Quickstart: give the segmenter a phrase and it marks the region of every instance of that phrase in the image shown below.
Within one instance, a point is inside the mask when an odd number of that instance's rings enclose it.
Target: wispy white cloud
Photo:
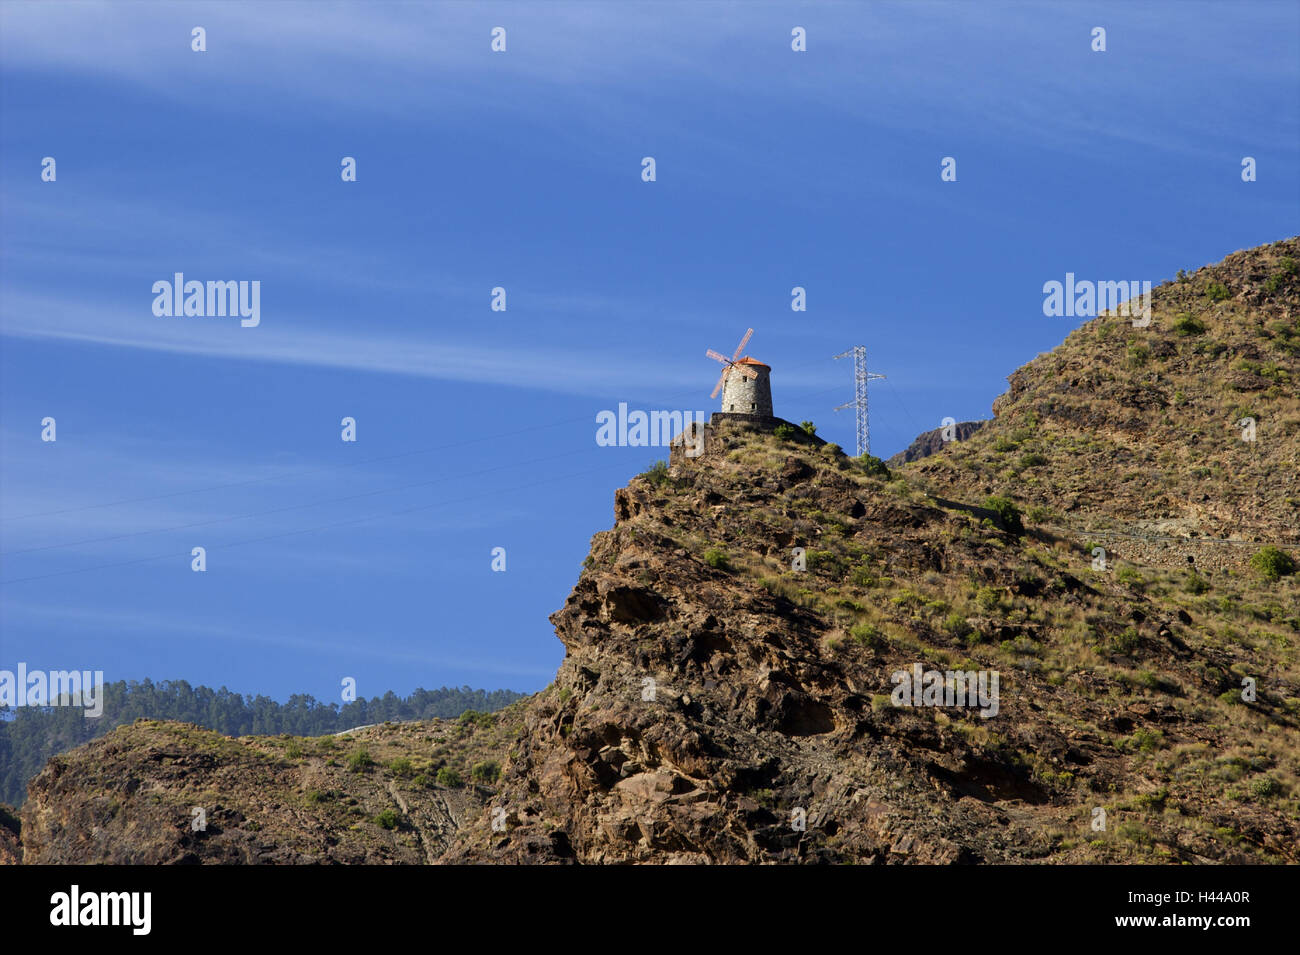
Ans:
[[[1201,115],[1150,117],[1187,82],[1181,64],[1197,62],[1202,74],[1241,82],[1205,84],[1205,107],[1249,108],[1231,99],[1239,86],[1296,84],[1300,71],[1293,56],[1240,56],[1240,47],[1292,36],[1300,23],[1293,4],[1238,4],[1213,33],[1204,28],[1215,8],[1192,2],[1109,5],[1058,3],[876,2],[860,4],[667,3],[311,3],[37,3],[9,0],[0,7],[0,56],[10,69],[70,73],[137,86],[159,97],[221,106],[220,90],[259,94],[225,97],[233,110],[283,110],[286,97],[333,111],[350,110],[413,124],[490,105],[494,116],[529,114],[544,120],[559,93],[581,103],[586,123],[557,125],[534,149],[563,141],[571,162],[605,161],[569,147],[590,142],[585,129],[633,130],[647,103],[693,96],[706,84],[712,96],[742,109],[764,108],[784,135],[797,135],[797,119],[804,111],[825,109],[863,128],[929,132],[978,120],[990,137],[1016,137],[1069,151],[1108,140],[1158,150],[1209,154]],[[759,163],[752,150],[684,121],[675,125],[708,155]],[[1283,114],[1255,131],[1259,146],[1294,151],[1296,120]],[[1110,29],[1109,50],[1080,71],[1077,60],[1099,15]],[[790,27],[797,21],[809,30],[809,53],[797,59],[788,53]],[[490,53],[490,30],[499,24],[509,31],[508,53]],[[208,53],[192,54],[188,35],[195,24],[208,31]],[[660,109],[655,131],[662,136],[675,128]],[[833,180],[852,181],[852,161]]]
[[[300,317],[271,314],[264,295],[262,324],[255,328],[241,328],[238,319],[157,318],[148,311],[152,298],[144,295],[137,313],[50,297],[8,294],[4,298],[0,332],[7,336],[129,348],[222,359],[323,367],[451,381],[519,387],[570,394],[607,396],[635,389],[654,391],[670,387],[699,387],[700,373],[677,366],[628,361],[626,355],[601,351],[599,345],[586,349],[533,345],[508,350],[425,336],[359,329],[351,332],[323,329]],[[465,315],[456,323],[472,328],[474,323]],[[437,327],[444,328],[454,323],[440,320]]]

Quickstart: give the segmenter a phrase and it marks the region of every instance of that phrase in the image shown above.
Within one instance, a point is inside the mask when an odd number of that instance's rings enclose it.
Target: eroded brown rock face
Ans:
[[[228,739],[176,724],[140,723],[53,760],[31,786],[21,829],[26,861],[600,863],[1300,862],[1300,673],[1293,650],[1300,633],[1300,583],[1292,576],[1270,581],[1244,564],[1184,543],[1194,565],[1159,542],[1119,543],[1132,528],[1211,536],[1234,530],[1284,542],[1296,533],[1294,485],[1300,398],[1283,362],[1300,350],[1300,284],[1284,263],[1300,246],[1291,240],[1232,258],[1158,294],[1154,333],[1090,322],[1060,349],[1015,373],[993,421],[946,450],[883,476],[800,432],[780,439],[768,422],[715,417],[697,458],[675,449],[667,474],[648,472],[614,494],[614,527],[597,534],[573,592],[551,619],[567,653],[553,686],[489,719],[373,728],[329,746],[314,740]],[[895,674],[921,670],[998,676],[997,706],[894,706]],[[1248,393],[1273,444],[1243,451],[1219,421]],[[1097,570],[1090,545],[1056,524],[1107,520],[1117,542],[1108,568]],[[436,777],[437,769],[488,759],[502,763],[502,776],[461,787]],[[1223,349],[1246,356],[1241,372],[1270,382],[1262,392],[1244,378],[1220,390]],[[985,498],[997,492],[1020,503],[1025,531],[1017,534]],[[188,830],[193,805],[210,806],[208,834]],[[1238,467],[1245,487],[1215,480],[1213,468]]]
[[[588,568],[553,623],[569,651],[554,687],[531,706],[521,747],[493,804],[508,815],[504,832],[471,826],[447,861],[542,862],[1001,862],[1094,860],[1112,851],[1103,838],[1088,839],[1094,808],[1107,807],[1144,840],[1153,821],[1131,822],[1116,806],[1115,791],[1130,791],[1135,805],[1166,806],[1174,798],[1159,769],[1125,748],[1129,739],[1230,750],[1246,738],[1211,718],[1195,703],[1232,689],[1233,654],[1196,637],[1191,615],[1084,571],[1027,556],[1027,544],[986,526],[979,508],[937,506],[881,480],[864,479],[840,457],[789,455],[776,443],[719,427],[717,453],[676,467],[663,487],[639,481],[616,494],[617,526],[595,537]],[[1199,824],[1171,821],[1166,852],[1190,861],[1296,858],[1294,822],[1262,805],[1233,805],[1201,780],[1181,791]],[[888,705],[892,674],[924,659],[949,668],[965,657],[966,668],[1001,670],[1001,712],[987,721],[969,710],[904,709]],[[1039,658],[1042,645],[1058,640],[1063,657],[1073,656],[1045,611],[1096,620],[1104,631],[1123,634],[1135,620],[1133,656],[1090,658],[1088,665],[1051,673]],[[963,586],[985,589],[989,613],[948,626],[914,605]],[[1119,668],[1160,660],[1162,691],[1136,693]],[[1278,698],[1261,720],[1284,732],[1293,766],[1296,722]],[[1226,844],[1209,820],[1253,829],[1253,847]],[[783,574],[791,547],[803,544],[815,565],[803,575]],[[863,582],[874,632],[861,630],[854,581]],[[794,580],[819,597],[804,607],[782,594]],[[1014,604],[1039,606],[1042,621],[1010,611]]]
[[[942,427],[925,432],[917,437],[907,448],[890,458],[887,463],[892,467],[920,460],[942,451],[951,444],[968,439],[984,425],[984,421],[966,421],[954,423],[948,430]]]
[[[22,853],[20,838],[20,828],[18,818],[12,809],[4,804],[0,804],[0,865],[13,865],[21,863]]]

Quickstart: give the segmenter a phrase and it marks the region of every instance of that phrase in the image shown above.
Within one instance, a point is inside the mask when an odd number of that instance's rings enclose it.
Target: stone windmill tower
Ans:
[[[739,357],[753,332],[752,328],[745,333],[731,360],[711,349],[705,353],[726,365],[710,397],[716,397],[720,389],[723,395],[721,411],[726,414],[737,414],[772,417],[773,409],[770,386],[771,367],[748,356]]]

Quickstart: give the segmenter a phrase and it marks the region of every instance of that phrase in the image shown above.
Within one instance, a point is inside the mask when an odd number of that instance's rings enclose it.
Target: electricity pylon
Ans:
[[[855,394],[854,400],[836,407],[835,412],[850,407],[855,408],[857,453],[859,457],[870,452],[869,438],[868,389],[869,380],[884,379],[884,375],[868,373],[864,346],[854,346],[853,348],[833,357],[837,360],[852,355],[854,362]]]

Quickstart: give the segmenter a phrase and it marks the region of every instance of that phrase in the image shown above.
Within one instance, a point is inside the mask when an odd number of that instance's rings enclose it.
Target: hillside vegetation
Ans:
[[[27,783],[52,756],[99,737],[137,719],[174,720],[195,724],[229,736],[290,734],[313,737],[371,723],[457,717],[467,710],[496,710],[523,696],[508,690],[487,691],[466,687],[416,691],[404,698],[390,692],[381,697],[362,698],[347,704],[325,703],[305,694],[295,694],[284,705],[265,696],[250,696],[180,681],[155,682],[147,680],[104,684],[102,716],[86,719],[79,707],[22,707],[10,712],[0,706],[0,802],[18,806],[25,799]]]
[[[706,431],[705,454],[652,469],[615,493],[613,528],[597,533],[572,593],[551,619],[567,654],[552,686],[493,717],[365,729],[336,753],[318,740],[224,739],[173,724],[138,723],[53,760],[33,783],[21,820],[25,862],[172,859],[231,861],[381,860],[399,862],[1300,863],[1300,591],[1296,477],[1300,437],[1296,363],[1299,242],[1289,238],[1160,286],[1149,328],[1103,316],[1014,374],[992,422],[893,471],[874,459],[853,460],[799,428],[722,417]],[[997,706],[897,706],[896,677],[914,670],[997,675]],[[217,836],[190,835],[188,806],[219,803],[228,812]],[[469,788],[438,769],[497,763]],[[1240,420],[1256,419],[1256,441],[1242,442]]]

